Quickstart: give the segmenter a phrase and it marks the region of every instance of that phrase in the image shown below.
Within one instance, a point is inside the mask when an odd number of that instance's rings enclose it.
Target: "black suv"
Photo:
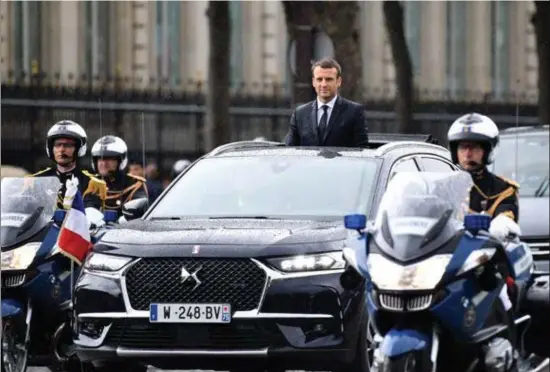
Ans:
[[[168,369],[216,369],[269,370],[286,369],[367,371],[367,328],[363,286],[351,291],[343,289],[340,280],[345,268],[341,253],[348,234],[343,225],[343,215],[360,212],[373,218],[390,175],[404,171],[455,171],[447,149],[431,143],[431,136],[373,135],[369,148],[288,147],[279,143],[243,142],[224,145],[201,158],[180,175],[142,217],[121,225],[105,234],[89,256],[75,287],[76,342],[78,355],[82,360],[138,362]],[[127,215],[134,213],[138,209],[127,208]]]
[[[519,195],[519,222],[522,232],[522,239],[530,245],[534,256],[536,271],[549,273],[550,245],[550,223],[549,219],[550,201],[549,195],[550,143],[549,125],[535,126],[512,128],[502,131],[500,137],[500,143],[495,152],[495,160],[491,170],[497,174],[514,180],[520,184]]]

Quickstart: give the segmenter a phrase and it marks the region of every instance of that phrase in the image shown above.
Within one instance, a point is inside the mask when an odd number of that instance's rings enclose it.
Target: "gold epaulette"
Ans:
[[[135,175],[128,173],[127,174],[128,176],[144,183],[146,183],[146,179],[140,176]]]
[[[505,182],[510,185],[518,189],[520,188],[520,184],[512,180],[502,176],[496,175],[496,177],[497,177]]]
[[[46,169],[42,170],[39,171],[33,174],[27,175],[24,177],[35,177],[50,170],[52,168],[48,167]]]
[[[90,178],[87,189],[83,192],[83,197],[90,193],[97,195],[98,195],[101,200],[106,200],[107,196],[107,186],[106,182],[102,180],[91,175],[91,174],[87,172],[84,174]]]

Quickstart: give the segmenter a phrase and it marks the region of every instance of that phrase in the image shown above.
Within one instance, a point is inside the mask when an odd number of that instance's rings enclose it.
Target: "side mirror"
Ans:
[[[360,214],[352,214],[350,215],[346,215],[344,218],[344,223],[346,228],[349,229],[360,231],[365,229],[366,225],[366,215]]]
[[[140,198],[138,199],[132,200],[124,204],[122,208],[122,213],[127,221],[133,220],[139,218],[143,216],[147,210],[149,206],[149,202],[147,198]]]
[[[484,214],[469,214],[464,217],[464,226],[466,230],[475,235],[481,230],[488,231],[490,227],[491,221],[491,216]]]

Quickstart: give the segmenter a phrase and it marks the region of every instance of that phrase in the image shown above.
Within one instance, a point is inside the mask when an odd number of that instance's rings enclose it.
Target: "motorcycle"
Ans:
[[[56,205],[60,183],[56,177],[38,177],[36,178],[3,178],[1,184],[1,230],[0,239],[1,247],[2,319],[1,352],[2,372],[24,372],[28,365],[42,366],[69,371],[81,371],[82,366],[75,358],[72,336],[72,287],[81,267],[71,264],[70,260],[55,250],[57,239],[66,211],[56,209]],[[113,215],[104,214],[106,221],[113,220]],[[95,228],[99,225],[96,220]]]
[[[345,217],[345,225],[349,230],[344,255],[348,266],[341,278],[342,287],[350,288],[365,280],[365,304],[369,317],[369,327],[375,335],[371,342],[373,352],[368,363],[370,372],[448,372],[515,371],[532,370],[548,363],[548,351],[540,347],[530,350],[524,346],[545,343],[544,339],[525,341],[528,327],[547,329],[550,325],[547,315],[533,319],[525,309],[545,306],[541,313],[550,314],[548,295],[548,278],[543,278],[543,286],[533,274],[533,259],[528,246],[515,237],[511,237],[503,244],[488,233],[491,217],[485,214],[468,214],[468,195],[473,183],[470,175],[464,172],[442,173],[403,173],[396,175],[390,182],[380,204],[374,221],[367,224],[366,215],[349,215]],[[545,292],[546,300],[540,300]]]

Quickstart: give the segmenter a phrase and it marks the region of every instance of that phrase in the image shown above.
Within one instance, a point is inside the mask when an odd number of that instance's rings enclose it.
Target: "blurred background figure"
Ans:
[[[146,182],[149,194],[150,202],[153,203],[163,191],[163,185],[160,179],[160,175],[158,167],[155,162],[151,162],[146,166],[145,170],[145,174]]]
[[[129,166],[128,172],[132,175],[140,177],[145,178],[144,168],[143,167],[142,163],[136,160],[131,160]]]

